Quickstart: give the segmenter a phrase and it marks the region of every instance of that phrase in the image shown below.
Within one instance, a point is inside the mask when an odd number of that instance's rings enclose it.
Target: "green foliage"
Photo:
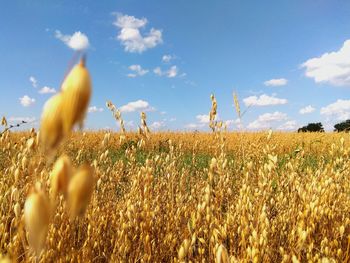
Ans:
[[[334,126],[334,131],[341,132],[346,131],[344,132],[349,132],[350,130],[350,119],[347,120],[342,122],[341,122],[335,125]]]
[[[298,132],[324,132],[324,130],[323,126],[321,122],[317,122],[319,123],[310,123],[306,126],[304,126],[298,129]]]

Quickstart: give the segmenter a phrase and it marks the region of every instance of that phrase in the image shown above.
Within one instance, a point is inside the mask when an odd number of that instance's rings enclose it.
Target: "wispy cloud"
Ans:
[[[156,75],[161,76],[165,76],[169,78],[173,78],[177,76],[178,74],[178,69],[176,65],[172,66],[171,66],[169,70],[163,71],[160,67],[156,67],[153,71]]]
[[[283,99],[275,97],[276,96],[269,96],[265,94],[263,94],[258,97],[256,96],[251,96],[243,99],[244,104],[247,106],[263,106],[278,105],[282,105],[287,103],[288,102],[287,99]]]
[[[100,108],[96,106],[92,106],[88,108],[88,112],[91,113],[102,112],[105,110],[102,108]]]
[[[154,122],[150,125],[151,130],[152,129],[157,130],[164,128],[166,126],[164,122],[162,121],[156,121]]]
[[[55,33],[55,37],[63,42],[69,47],[74,50],[80,51],[88,48],[90,44],[89,45],[89,40],[87,36],[83,33],[79,31],[76,32],[72,35],[66,35],[62,34],[59,30],[56,30]]]
[[[311,113],[315,111],[315,108],[310,105],[309,105],[305,107],[300,109],[299,112],[301,114],[306,114]]]
[[[264,82],[264,85],[267,86],[283,86],[287,84],[288,80],[284,78],[279,78],[277,79],[272,79]]]
[[[163,55],[162,60],[164,63],[169,63],[173,58],[174,60],[174,56],[170,55]]]
[[[197,115],[196,118],[197,119],[199,123],[204,124],[210,123],[209,122],[209,115],[204,114],[202,115]]]
[[[287,121],[278,127],[277,129],[282,130],[296,130],[297,128],[297,122],[294,120],[290,120],[288,121]]]
[[[28,107],[35,103],[35,99],[33,98],[31,98],[27,95],[22,96],[24,97],[19,98],[19,100],[22,106],[24,107]]]
[[[134,78],[138,76],[142,76],[148,73],[150,71],[145,69],[144,69],[139,65],[131,65],[130,67],[129,65],[129,69],[134,73],[129,73],[127,76],[131,78]]]
[[[30,76],[29,79],[29,80],[34,88],[37,88],[38,86],[38,84],[36,78],[34,76]]]
[[[8,119],[8,120],[12,122],[21,122],[23,121],[28,122],[32,122],[36,121],[36,118],[34,117],[13,117],[13,116]]]
[[[133,16],[125,15],[120,13],[116,13],[116,20],[113,24],[120,29],[117,39],[119,40],[124,47],[125,51],[129,52],[133,52],[142,53],[148,49],[156,47],[159,44],[163,42],[162,37],[162,31],[157,29],[151,28],[149,32],[144,35],[141,34],[141,29],[145,27],[148,22],[146,18],[139,19]]]
[[[56,93],[56,90],[53,88],[46,86],[45,86],[39,90],[39,93],[42,94],[51,94]]]

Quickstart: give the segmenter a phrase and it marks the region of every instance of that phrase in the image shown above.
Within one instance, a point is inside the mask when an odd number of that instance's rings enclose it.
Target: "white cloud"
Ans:
[[[158,130],[160,129],[164,127],[165,127],[165,123],[163,122],[156,121],[154,122],[150,125],[151,130],[152,129]]]
[[[72,35],[66,35],[62,34],[59,30],[56,30],[55,33],[55,37],[63,42],[69,47],[74,50],[80,51],[83,50],[87,49],[89,46],[89,41],[87,36],[79,31],[76,32]]]
[[[266,129],[271,127],[272,123],[281,121],[287,119],[287,115],[284,113],[282,113],[277,111],[273,113],[266,113],[259,116],[258,119],[250,123],[247,127],[250,129]]]
[[[30,76],[29,79],[29,80],[34,88],[37,88],[38,86],[36,78],[34,76]]]
[[[321,108],[320,113],[322,115],[324,115],[330,117],[335,118],[341,121],[345,120],[350,119],[350,100],[346,100],[338,99],[337,101],[333,103]]]
[[[129,65],[129,69],[134,72],[132,73],[130,73],[126,76],[133,78],[138,76],[142,76],[148,73],[150,71],[145,69],[144,69],[139,65],[131,65],[130,67]]]
[[[153,71],[156,75],[161,76],[162,76],[163,72],[162,74],[162,71],[160,67],[156,67]]]
[[[283,86],[287,84],[288,80],[284,78],[280,78],[278,79],[272,79],[264,82],[264,85],[267,86]]]
[[[132,121],[127,121],[125,125],[126,127],[133,128],[135,127],[135,125],[134,121],[130,120]]]
[[[174,57],[170,55],[163,55],[162,60],[164,63],[169,63]]]
[[[190,124],[186,124],[185,127],[185,128],[192,129],[199,129],[204,127],[206,125],[202,123],[188,123]]]
[[[166,74],[168,78],[172,78],[177,76],[178,72],[177,66],[172,66],[166,73]]]
[[[53,88],[47,87],[49,86],[45,86],[39,90],[39,93],[42,94],[49,94],[56,93],[56,90]]]
[[[35,99],[33,98],[31,98],[27,95],[22,96],[24,97],[19,98],[20,102],[22,106],[26,107],[30,106],[35,103]]]
[[[277,98],[273,96],[269,96],[265,94],[258,96],[251,96],[243,99],[244,104],[247,106],[260,106],[279,105],[285,104],[288,102],[287,99],[285,99]]]
[[[88,108],[88,112],[91,113],[102,112],[105,110],[103,108],[99,108],[95,106],[92,106]]]
[[[28,122],[32,122],[36,121],[36,118],[34,117],[10,117],[8,120],[11,122],[21,122],[23,121]]]
[[[328,83],[335,86],[350,86],[350,38],[344,42],[342,47],[337,51],[325,53],[319,57],[312,58],[303,63],[302,66],[305,70],[305,75],[310,78],[313,78],[316,83]]]
[[[161,76],[167,76],[169,78],[173,78],[177,76],[178,74],[178,69],[176,65],[175,65],[170,68],[170,69],[166,71],[161,71],[163,70],[159,67],[156,67],[153,71],[156,75]]]
[[[236,126],[239,128],[242,128],[243,126],[240,119],[236,119],[234,120],[226,120],[225,123],[227,127]]]
[[[146,101],[142,100],[138,100],[136,101],[130,102],[127,104],[120,107],[120,111],[123,112],[127,112],[144,111],[152,111],[156,110]]]
[[[277,129],[282,130],[295,130],[297,127],[297,122],[294,120],[289,120],[291,121],[287,121],[278,127]]]
[[[299,112],[301,114],[306,114],[311,113],[315,111],[315,108],[310,105],[309,105],[305,107],[300,109]]]
[[[157,29],[152,28],[147,34],[143,35],[141,34],[140,29],[145,27],[148,22],[146,18],[139,19],[134,17],[135,16],[124,15],[120,13],[116,13],[116,20],[113,24],[120,29],[120,31],[117,38],[121,43],[124,47],[125,51],[130,52],[136,52],[141,53],[150,48],[153,48],[159,44],[163,42],[162,37],[162,31]]]
[[[175,119],[177,118],[173,117],[169,119],[169,122],[173,122],[177,120]]]
[[[202,115],[197,115],[196,118],[197,119],[199,123],[203,123],[204,124],[209,123],[209,115],[205,115],[206,114]]]

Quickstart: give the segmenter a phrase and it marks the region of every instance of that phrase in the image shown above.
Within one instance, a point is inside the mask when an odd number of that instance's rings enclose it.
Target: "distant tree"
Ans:
[[[318,122],[320,123],[310,123],[306,126],[304,126],[298,129],[298,132],[324,132],[324,129],[322,123]]]
[[[335,125],[334,126],[335,129],[333,130],[339,132],[345,131],[346,132],[350,132],[350,119],[348,120],[347,120],[343,122],[339,123]]]

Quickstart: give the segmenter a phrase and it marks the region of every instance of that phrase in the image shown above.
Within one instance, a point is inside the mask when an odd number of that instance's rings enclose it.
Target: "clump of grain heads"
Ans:
[[[25,225],[28,235],[28,240],[29,244],[34,251],[35,251],[38,255],[43,248],[47,236],[50,214],[49,203],[48,205],[47,199],[45,195],[42,191],[38,190],[34,190],[34,192],[29,195],[26,200],[24,207],[24,215]]]
[[[54,201],[59,193],[61,193],[65,196],[67,195],[68,185],[71,177],[72,171],[72,165],[70,160],[68,156],[66,155],[61,155],[56,161],[53,167],[53,169],[50,175],[51,197],[52,201]]]
[[[82,124],[88,107],[91,95],[91,82],[89,73],[85,66],[85,58],[83,58],[71,71],[63,82],[62,87],[63,100],[62,103],[63,125],[63,129],[66,134],[70,132],[74,125],[78,123]]]
[[[49,99],[46,103],[43,110],[41,121],[40,135],[44,150],[48,152],[56,148],[63,138],[65,136],[69,134],[75,124],[80,124],[81,126],[85,116],[91,95],[91,82],[89,73],[85,66],[85,58],[82,58],[80,62],[75,66],[67,76],[64,81],[60,92]]]
[[[93,171],[89,165],[85,164],[77,169],[69,183],[68,190],[68,203],[71,220],[75,218],[75,217],[83,215],[88,205],[91,198],[94,186],[94,182]]]
[[[52,97],[45,103],[41,119],[40,136],[40,140],[42,144],[45,151],[50,151],[56,148],[61,141],[64,135],[63,130],[63,122],[62,117],[63,119],[62,108],[62,102],[63,98],[62,93],[58,93]]]

